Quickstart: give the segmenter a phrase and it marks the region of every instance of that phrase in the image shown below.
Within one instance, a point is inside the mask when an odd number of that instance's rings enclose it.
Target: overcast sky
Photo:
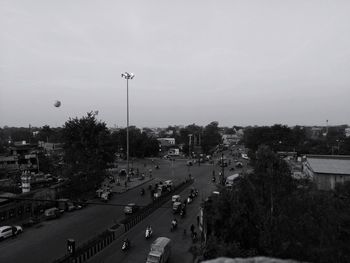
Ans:
[[[129,82],[130,123],[139,127],[198,124],[205,125],[215,120],[222,126],[243,125],[271,125],[277,123],[292,125],[325,125],[328,118],[330,124],[348,124],[350,116],[350,1],[293,0],[287,1],[212,0],[140,1],[41,0],[0,0],[0,126],[41,126],[45,125],[60,126],[70,117],[80,117],[92,110],[99,110],[98,118],[106,122],[108,126],[126,126],[126,80],[121,78],[121,72],[135,72],[135,78]],[[55,99],[62,102],[60,109],[53,106]]]

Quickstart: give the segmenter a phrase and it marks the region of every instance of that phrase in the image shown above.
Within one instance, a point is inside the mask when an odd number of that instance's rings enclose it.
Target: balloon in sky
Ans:
[[[61,106],[61,102],[57,100],[56,100],[54,104],[55,107],[60,107]]]

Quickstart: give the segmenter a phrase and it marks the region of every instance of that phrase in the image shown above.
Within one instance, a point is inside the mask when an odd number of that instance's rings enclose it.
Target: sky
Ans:
[[[325,125],[349,124],[350,108],[350,0],[292,0],[240,0],[197,0],[158,1],[146,0],[135,1],[103,0],[0,0],[0,126],[62,126],[69,118],[82,117],[88,112],[98,110],[98,119],[106,122],[109,127],[125,127],[127,110],[127,82],[121,76],[121,72],[132,72],[136,76],[129,83],[129,108],[130,124],[139,127],[166,127],[170,125],[206,125],[213,121],[218,121],[220,126],[246,125],[272,125],[278,123],[288,125]],[[56,100],[61,101],[61,108],[53,107]]]

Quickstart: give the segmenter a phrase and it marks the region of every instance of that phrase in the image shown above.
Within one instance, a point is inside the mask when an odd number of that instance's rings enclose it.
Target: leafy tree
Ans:
[[[113,161],[113,150],[108,130],[105,123],[96,120],[96,115],[91,112],[84,117],[71,119],[65,123],[62,134],[64,145],[64,159],[66,166],[66,173],[69,177],[71,181],[71,189],[77,194],[81,194],[92,189],[103,180],[104,170],[109,162]]]
[[[222,138],[219,132],[219,126],[218,128],[219,123],[215,121],[213,121],[205,127],[203,131],[202,144],[203,151],[206,153],[210,153],[213,149],[215,147],[218,145],[222,142]]]
[[[268,256],[282,258],[291,258],[302,261],[315,262],[349,262],[350,258],[349,244],[350,236],[350,184],[338,185],[335,192],[323,192],[315,190],[310,185],[306,189],[307,183],[301,189],[292,178],[284,161],[278,159],[276,155],[266,146],[261,146],[257,152],[257,158],[254,163],[254,173],[244,175],[237,179],[232,189],[220,189],[220,195],[205,203],[204,208],[207,225],[208,241],[202,253],[206,259],[218,256],[229,256],[237,257],[243,254]],[[224,248],[231,248],[232,254]]]
[[[146,132],[141,133],[141,130],[134,126],[130,126],[129,129],[129,157],[136,157],[141,158],[151,156],[157,156],[159,152],[159,146],[158,142],[155,138],[147,136]],[[122,129],[112,134],[112,141],[115,149],[119,149],[117,150],[123,149],[123,153],[126,157],[127,144],[126,140],[127,136],[126,129]]]

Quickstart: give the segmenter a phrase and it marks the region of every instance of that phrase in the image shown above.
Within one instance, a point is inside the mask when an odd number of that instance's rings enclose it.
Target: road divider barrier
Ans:
[[[178,194],[182,191],[187,187],[193,183],[193,179],[189,179],[176,186],[170,191],[156,199],[153,202],[146,206],[141,208],[138,212],[125,219],[84,243],[75,249],[74,253],[69,254],[69,253],[62,257],[52,262],[54,263],[82,263],[87,261],[102,250],[110,245],[113,241],[117,239],[133,227],[171,199],[172,195]]]

